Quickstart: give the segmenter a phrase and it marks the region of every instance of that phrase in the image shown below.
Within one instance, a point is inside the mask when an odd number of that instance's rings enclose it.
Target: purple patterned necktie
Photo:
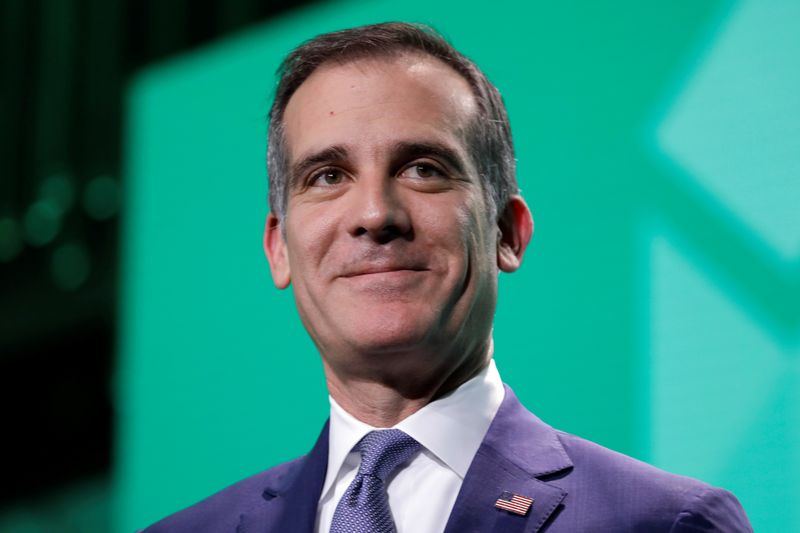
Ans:
[[[401,430],[392,429],[369,432],[357,445],[362,457],[361,464],[355,477],[340,500],[335,510],[330,529],[330,533],[395,533],[395,525],[390,512],[385,484],[385,480],[402,464],[410,460],[420,447],[419,443]]]

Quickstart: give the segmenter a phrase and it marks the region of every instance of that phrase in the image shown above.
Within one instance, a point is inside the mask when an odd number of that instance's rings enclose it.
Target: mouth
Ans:
[[[378,276],[407,275],[419,273],[427,271],[429,269],[409,266],[377,266],[375,267],[367,267],[358,269],[345,273],[340,277],[347,278],[353,278],[373,276],[378,277]]]
[[[367,294],[372,298],[376,297],[383,298],[389,298],[393,301],[398,301],[409,297],[413,294],[419,294],[418,290],[429,285],[430,278],[425,275],[430,270],[413,267],[369,267],[356,269],[340,277],[341,282],[350,290]]]

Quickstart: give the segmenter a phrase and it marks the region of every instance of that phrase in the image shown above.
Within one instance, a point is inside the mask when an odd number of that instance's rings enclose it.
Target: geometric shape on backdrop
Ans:
[[[800,36],[800,3],[793,0],[740,1],[734,6],[729,17],[713,36],[713,41],[679,93],[659,128],[658,141],[663,152],[686,171],[688,179],[695,180],[772,246],[780,257],[787,259],[800,258],[800,188],[795,186],[800,175]]]

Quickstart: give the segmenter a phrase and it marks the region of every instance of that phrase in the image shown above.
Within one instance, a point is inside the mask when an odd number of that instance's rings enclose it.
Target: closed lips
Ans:
[[[412,266],[382,266],[380,267],[366,267],[353,270],[342,275],[342,277],[352,277],[364,275],[406,271],[407,272],[418,272],[427,270],[428,269]]]

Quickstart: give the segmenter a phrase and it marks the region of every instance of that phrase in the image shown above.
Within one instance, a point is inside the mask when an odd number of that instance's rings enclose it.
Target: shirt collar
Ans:
[[[477,375],[447,395],[430,403],[400,422],[394,427],[408,434],[463,479],[503,399],[505,392],[493,358],[488,365]],[[333,398],[329,397],[331,407],[330,414],[328,467],[321,495],[325,496],[335,481],[348,455],[365,434],[377,429],[357,419],[341,407]]]

